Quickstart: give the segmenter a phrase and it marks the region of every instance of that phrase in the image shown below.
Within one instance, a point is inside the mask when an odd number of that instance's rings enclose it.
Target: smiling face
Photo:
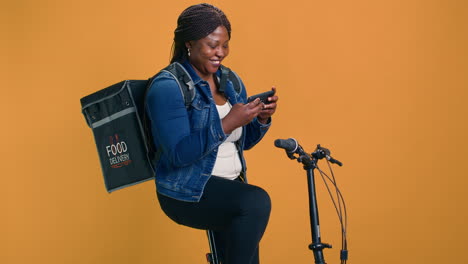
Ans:
[[[226,58],[229,53],[229,36],[227,31],[224,26],[218,26],[212,33],[205,37],[196,41],[191,41],[186,43],[186,47],[190,49],[190,53],[189,60],[201,78],[206,80],[211,77],[219,68],[223,59]]]

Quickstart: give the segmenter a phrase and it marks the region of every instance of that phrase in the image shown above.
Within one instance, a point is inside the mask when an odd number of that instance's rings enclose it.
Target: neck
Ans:
[[[208,81],[213,80],[214,76],[214,74],[209,73],[205,74],[198,70],[196,66],[195,65],[191,63],[192,67],[200,78],[206,81]]]

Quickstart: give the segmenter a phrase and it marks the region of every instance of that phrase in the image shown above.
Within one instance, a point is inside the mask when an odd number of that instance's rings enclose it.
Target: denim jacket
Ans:
[[[180,200],[191,202],[198,202],[203,194],[204,187],[211,176],[217,155],[218,146],[230,135],[224,133],[222,126],[208,82],[201,79],[187,60],[182,64],[190,75],[195,85],[196,93],[191,105],[187,108],[178,84],[171,74],[164,72],[160,73],[154,80],[146,97],[147,106],[146,110],[150,119],[153,141],[160,154],[159,159],[153,163],[156,173],[155,179],[157,190],[160,194]],[[267,124],[262,124],[256,118],[251,122],[243,127],[243,133],[237,144],[238,151],[242,165],[242,172],[245,178],[246,166],[243,151],[251,148],[259,142],[265,134],[270,126],[271,118]],[[225,90],[225,95],[231,104],[246,103],[246,91],[242,82],[239,94],[234,90],[232,82],[228,81]],[[220,69],[216,74],[220,76]]]

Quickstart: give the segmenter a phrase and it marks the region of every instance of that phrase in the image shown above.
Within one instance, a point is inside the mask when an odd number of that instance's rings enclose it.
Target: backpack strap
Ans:
[[[155,146],[153,142],[152,131],[149,119],[146,108],[147,108],[147,104],[146,99],[152,84],[156,76],[154,76],[148,79],[144,94],[143,101],[143,111],[142,124],[146,141],[147,153],[148,158],[151,160],[157,160],[159,157],[160,153],[157,151]]]
[[[221,65],[220,68],[221,70],[220,87],[219,91],[224,93],[228,78],[233,83],[234,89],[238,95],[241,91],[241,87],[242,89],[241,82],[239,76],[229,69],[228,67]]]
[[[186,108],[188,108],[192,102],[195,96],[195,88],[194,83],[192,79],[189,74],[181,64],[177,62],[174,62],[162,70],[163,71],[170,73],[178,83],[180,89],[185,103]]]

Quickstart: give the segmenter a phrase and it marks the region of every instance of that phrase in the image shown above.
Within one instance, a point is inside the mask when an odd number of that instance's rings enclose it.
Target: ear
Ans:
[[[185,45],[187,49],[192,48],[192,43],[193,45],[192,41],[187,41],[189,42],[185,42]]]

